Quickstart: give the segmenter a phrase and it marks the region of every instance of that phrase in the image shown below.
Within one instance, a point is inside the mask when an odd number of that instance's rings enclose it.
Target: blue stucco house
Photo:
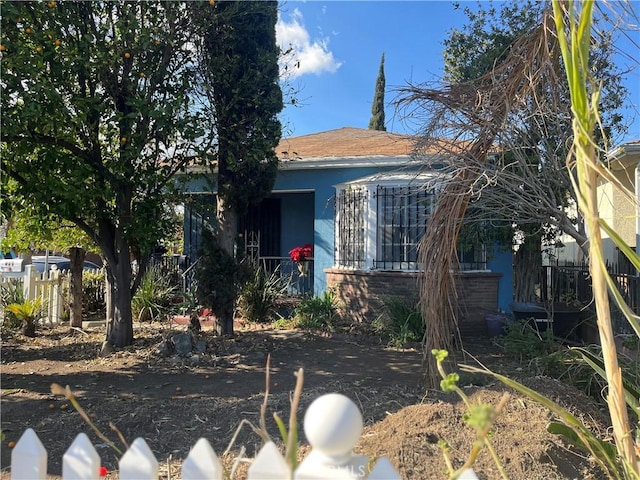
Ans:
[[[282,139],[276,150],[281,163],[272,194],[240,220],[238,248],[260,259],[267,265],[279,264],[283,274],[296,271],[289,258],[289,250],[308,243],[313,245],[313,258],[308,276],[295,279],[297,292],[312,292],[317,295],[333,287],[343,304],[359,321],[371,320],[380,310],[380,299],[386,295],[417,296],[417,280],[421,272],[417,260],[417,247],[437,196],[439,172],[424,170],[424,160],[413,156],[414,142],[412,136],[373,130],[348,127],[314,134]],[[489,246],[478,246],[460,257],[460,298],[464,300],[459,313],[461,330],[484,329],[484,315],[507,309],[512,299],[512,269],[511,252],[502,252]],[[192,199],[185,208],[185,253],[193,260],[197,255],[202,224],[214,217],[215,187],[201,179],[190,182],[187,189]]]

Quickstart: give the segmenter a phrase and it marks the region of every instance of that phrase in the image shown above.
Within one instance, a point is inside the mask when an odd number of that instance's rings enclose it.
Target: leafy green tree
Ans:
[[[191,94],[195,77],[193,51],[198,39],[188,6],[182,2],[17,2],[3,2],[1,22],[2,80],[1,84],[3,180],[10,179],[16,184],[11,193],[15,201],[29,206],[42,215],[54,214],[76,225],[97,245],[106,263],[108,288],[107,307],[107,343],[120,347],[130,344],[133,339],[131,296],[137,282],[132,280],[131,259],[136,258],[141,266],[166,228],[163,205],[175,182],[175,175],[191,162],[210,163],[210,124]]]
[[[386,131],[385,122],[384,99],[386,80],[385,82],[384,64],[385,56],[383,52],[381,59],[378,76],[377,75],[374,97],[372,107],[372,116],[369,123],[369,129]]]
[[[45,217],[36,213],[27,205],[20,211],[13,211],[11,217],[7,223],[7,233],[0,245],[3,251],[13,250],[20,253],[25,252],[29,253],[35,250],[47,250],[68,254],[70,259],[70,285],[69,290],[70,326],[82,328],[82,275],[84,259],[87,251],[98,253],[97,247],[85,233],[72,223],[54,216]]]
[[[204,31],[204,41],[199,52],[204,92],[216,130],[217,170],[215,177],[217,184],[216,242],[229,258],[234,257],[234,243],[237,237],[238,219],[249,207],[258,203],[271,191],[278,170],[278,159],[274,150],[281,137],[281,124],[277,117],[283,106],[283,97],[279,82],[278,60],[280,51],[276,44],[275,29],[277,18],[277,1],[250,2],[236,1],[220,1],[211,9],[196,5],[194,16],[199,19]],[[233,296],[224,296],[225,306],[219,305],[218,329],[221,334],[233,334]]]
[[[538,80],[539,85],[519,108],[511,113],[496,141],[504,153],[496,159],[489,188],[480,181],[478,191],[483,191],[472,202],[466,216],[467,223],[485,226],[474,230],[487,238],[496,237],[496,232],[503,231],[501,237],[508,240],[505,246],[510,246],[514,235],[519,241],[514,257],[515,301],[536,301],[535,286],[544,248],[555,245],[560,233],[567,233],[576,239],[577,243],[586,245],[587,237],[581,222],[570,207],[575,204],[575,195],[565,163],[571,132],[571,121],[568,89],[556,79],[562,76],[559,52],[556,47],[556,77]],[[476,79],[491,72],[506,59],[517,39],[525,35],[540,23],[546,3],[528,0],[501,4],[497,9],[493,3],[479,3],[478,9],[464,8],[468,21],[460,30],[454,30],[444,42],[445,80],[450,83],[472,82]],[[603,121],[610,135],[624,129],[618,110],[622,105],[626,93],[621,83],[621,73],[610,59],[614,49],[610,33],[599,37],[591,57],[597,66],[597,76],[606,86],[604,94],[605,102]],[[545,86],[545,82],[557,83],[552,87]],[[463,235],[470,230],[462,229]]]

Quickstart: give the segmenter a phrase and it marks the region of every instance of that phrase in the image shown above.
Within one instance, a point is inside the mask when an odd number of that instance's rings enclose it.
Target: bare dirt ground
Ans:
[[[291,393],[295,385],[294,371],[304,367],[304,390],[300,407],[300,422],[308,404],[323,393],[340,392],[354,400],[364,414],[365,430],[356,451],[373,456],[387,455],[405,479],[444,479],[446,467],[437,441],[446,440],[452,447],[451,459],[458,467],[470,451],[474,434],[462,423],[463,407],[457,395],[422,389],[422,353],[419,349],[395,350],[358,337],[342,335],[327,336],[298,331],[240,330],[234,338],[219,338],[206,328],[201,334],[207,345],[207,351],[187,357],[157,355],[157,345],[172,332],[186,327],[154,324],[136,328],[135,344],[103,358],[97,355],[104,337],[104,326],[71,335],[67,327],[40,330],[35,340],[17,336],[2,339],[1,425],[5,438],[1,445],[2,478],[9,478],[10,442],[16,442],[26,427],[34,429],[48,451],[48,467],[51,478],[60,478],[62,455],[80,431],[87,433],[101,455],[102,463],[111,472],[117,469],[117,456],[105,442],[99,439],[63,397],[51,395],[50,384],[69,385],[88,414],[109,438],[118,441],[108,422],[113,422],[129,442],[141,435],[161,462],[161,478],[179,478],[180,463],[197,439],[205,436],[219,454],[225,450],[242,418],[257,424],[265,390],[265,368],[268,353],[271,357],[271,386],[267,426],[274,439],[278,431],[271,417],[273,411],[288,419]],[[588,479],[602,478],[591,461],[545,430],[551,415],[537,404],[514,393],[495,425],[492,441],[511,480]],[[527,378],[522,367],[506,358],[486,339],[469,343],[467,348],[489,367],[516,375],[538,390],[560,402],[601,432],[606,432],[606,417],[581,393],[552,379]],[[483,377],[463,377],[461,383],[472,399],[496,405],[506,388]],[[260,439],[246,427],[225,459],[227,466],[243,445],[251,457],[261,445]],[[500,478],[489,453],[483,452],[473,468],[480,479]],[[308,447],[301,447],[300,456],[308,452]],[[112,472],[106,478],[118,478]]]

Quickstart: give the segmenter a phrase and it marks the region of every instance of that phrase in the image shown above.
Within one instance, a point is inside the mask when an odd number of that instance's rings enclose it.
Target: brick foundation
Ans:
[[[419,299],[419,287],[418,280],[421,272],[364,271],[335,269],[324,270],[327,276],[327,287],[335,289],[337,297],[347,312],[359,322],[371,322],[385,311],[383,299],[387,297],[403,297],[411,301]],[[463,272],[457,275],[459,293],[460,309],[458,320],[460,332],[464,336],[487,336],[487,329],[484,317],[488,314],[495,314],[498,310],[498,285],[501,274],[489,272]]]

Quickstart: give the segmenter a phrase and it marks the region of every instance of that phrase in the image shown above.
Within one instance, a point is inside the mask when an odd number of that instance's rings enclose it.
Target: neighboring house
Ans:
[[[302,290],[311,289],[316,296],[330,288],[335,288],[340,299],[356,318],[370,321],[382,312],[381,301],[386,296],[403,296],[417,298],[420,269],[417,263],[417,248],[435,201],[438,184],[438,171],[423,171],[425,162],[412,156],[414,146],[412,136],[367,129],[343,128],[281,140],[276,150],[281,163],[272,194],[240,221],[240,247],[266,262],[277,262],[285,275],[296,272],[290,265],[288,253],[294,247],[310,243],[315,248],[309,281]],[[484,315],[508,310],[512,297],[512,269],[511,254],[479,246],[461,256],[460,289],[459,298],[465,303],[460,312],[462,330],[484,330]],[[188,185],[192,201],[185,204],[185,253],[193,259],[197,256],[203,220],[214,218],[215,186],[201,180]],[[193,207],[193,203],[200,204],[200,209]]]
[[[628,246],[640,253],[640,218],[639,214],[640,186],[640,140],[635,140],[623,144],[613,149],[606,160],[607,164],[618,181],[632,193],[631,199],[609,182],[601,180],[598,187],[599,209],[600,216],[616,231]],[[603,231],[603,246],[606,262],[623,273],[631,273],[630,266],[624,255],[609,236]],[[559,261],[580,264],[586,263],[586,258],[574,239],[563,235],[562,240],[564,246],[557,249],[554,254]]]

